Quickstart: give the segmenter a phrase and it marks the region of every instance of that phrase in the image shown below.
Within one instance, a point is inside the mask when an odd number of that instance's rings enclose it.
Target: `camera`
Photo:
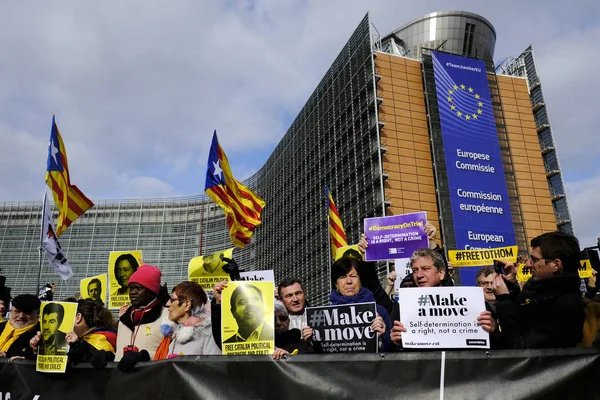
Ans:
[[[123,351],[124,354],[131,351],[132,352],[139,352],[139,349],[134,345],[127,345],[129,346],[124,346]]]

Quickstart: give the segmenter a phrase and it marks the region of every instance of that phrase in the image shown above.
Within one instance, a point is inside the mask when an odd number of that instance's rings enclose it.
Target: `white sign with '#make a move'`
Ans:
[[[490,348],[490,336],[477,324],[477,318],[486,308],[482,289],[478,287],[444,287],[424,288],[404,288],[399,290],[399,298],[401,321],[407,330],[402,336],[403,348],[437,348],[441,349],[460,348]]]

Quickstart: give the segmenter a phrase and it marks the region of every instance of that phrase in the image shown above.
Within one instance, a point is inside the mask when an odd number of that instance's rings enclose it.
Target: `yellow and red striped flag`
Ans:
[[[255,229],[261,222],[261,213],[265,205],[265,201],[233,177],[226,155],[220,145],[215,131],[213,137],[208,160],[205,188],[206,195],[222,208],[225,214],[232,243],[237,247],[244,248],[250,241]]]
[[[348,246],[347,240],[342,221],[341,220],[338,211],[328,187],[326,187],[328,210],[329,230],[331,245],[331,249],[334,257],[337,249],[343,247]]]
[[[67,156],[65,147],[53,116],[47,164],[46,182],[52,191],[54,200],[59,212],[58,221],[56,231],[56,236],[60,236],[70,224],[94,205],[75,185],[71,185],[69,174]]]

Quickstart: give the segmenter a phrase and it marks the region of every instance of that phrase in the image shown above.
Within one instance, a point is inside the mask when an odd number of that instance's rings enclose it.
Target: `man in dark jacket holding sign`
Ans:
[[[578,241],[574,236],[559,232],[548,232],[531,240],[531,253],[526,265],[531,268],[532,276],[525,284],[515,301],[511,300],[507,287],[501,276],[494,278],[493,287],[497,299],[496,308],[497,316],[500,327],[500,339],[503,347],[516,349],[541,348],[574,347],[581,341],[583,336],[584,310],[582,297],[579,290],[580,280],[578,273],[580,262],[580,249]]]

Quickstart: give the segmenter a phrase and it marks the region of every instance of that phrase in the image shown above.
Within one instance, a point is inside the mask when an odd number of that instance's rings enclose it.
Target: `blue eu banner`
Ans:
[[[446,163],[457,249],[490,248],[515,245],[516,242],[502,162],[485,65],[483,61],[437,52],[433,52],[433,65]],[[477,267],[460,269],[462,285],[474,285]]]

